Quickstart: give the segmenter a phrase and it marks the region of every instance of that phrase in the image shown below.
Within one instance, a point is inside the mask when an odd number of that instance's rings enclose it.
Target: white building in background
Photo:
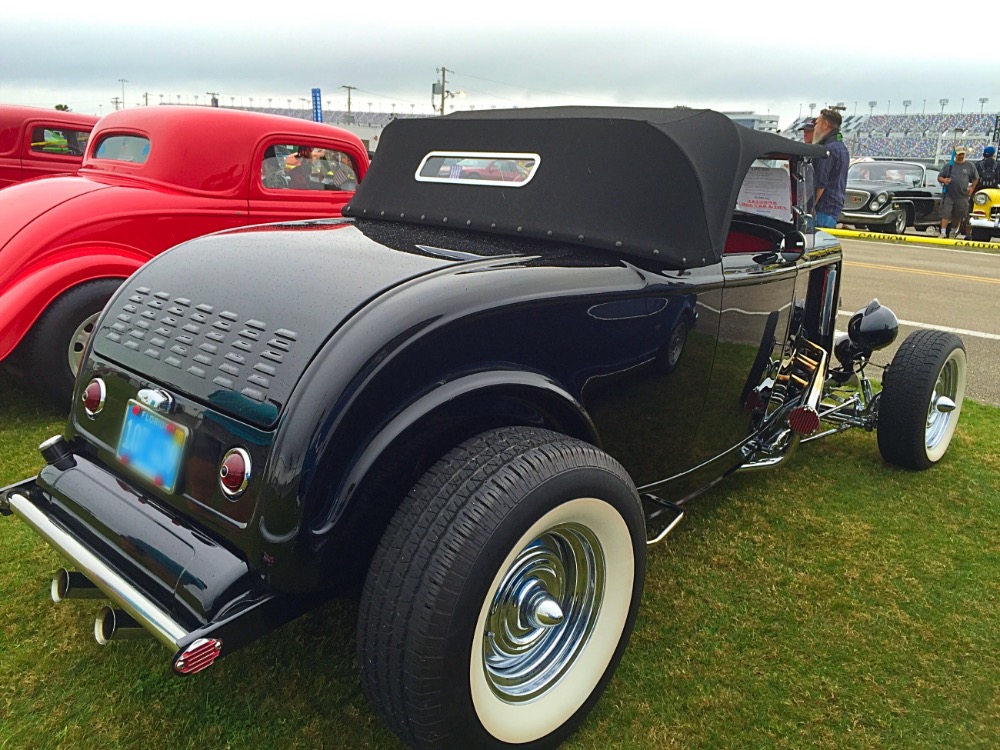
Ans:
[[[722,113],[738,124],[751,129],[761,131],[777,133],[779,131],[778,124],[779,116],[776,114],[759,114],[752,112],[724,112]]]

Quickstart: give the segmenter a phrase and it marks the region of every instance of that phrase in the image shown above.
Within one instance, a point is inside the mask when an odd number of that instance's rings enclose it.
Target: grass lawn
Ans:
[[[951,450],[940,466],[918,474],[883,465],[873,435],[855,431],[802,447],[790,464],[769,473],[738,474],[690,506],[687,518],[665,542],[651,550],[644,600],[630,647],[609,689],[590,718],[566,746],[579,749],[642,748],[996,748],[1000,740],[1000,410],[967,402]],[[171,676],[168,651],[151,641],[115,642],[101,648],[93,640],[92,623],[99,601],[50,602],[47,584],[62,560],[19,520],[0,517],[0,602],[0,748],[399,748],[371,711],[360,690],[353,650],[355,602],[333,602],[189,679]],[[38,442],[60,431],[64,419],[0,374],[0,486],[12,483],[39,469]]]

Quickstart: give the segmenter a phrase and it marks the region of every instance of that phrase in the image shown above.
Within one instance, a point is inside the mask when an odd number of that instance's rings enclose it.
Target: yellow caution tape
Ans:
[[[822,229],[827,233],[839,237],[885,241],[896,243],[913,243],[939,245],[950,247],[959,247],[992,250],[1000,250],[1000,246],[996,243],[966,240],[948,239],[939,237],[901,234],[901,235],[881,233],[866,231],[858,231],[838,229]]]

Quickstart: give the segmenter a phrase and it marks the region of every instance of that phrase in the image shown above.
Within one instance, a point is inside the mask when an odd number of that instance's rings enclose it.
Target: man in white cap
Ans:
[[[975,164],[965,161],[966,149],[960,146],[955,149],[954,163],[945,166],[938,175],[938,181],[945,186],[945,196],[943,201],[940,227],[941,237],[947,237],[949,222],[954,226],[954,235],[957,235],[969,212],[969,198],[975,192],[979,177]]]

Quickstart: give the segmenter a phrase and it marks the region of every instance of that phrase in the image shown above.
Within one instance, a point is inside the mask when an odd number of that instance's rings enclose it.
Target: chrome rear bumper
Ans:
[[[224,654],[232,653],[324,601],[325,597],[295,597],[268,590],[240,556],[219,544],[181,518],[170,515],[122,481],[110,480],[105,469],[81,456],[63,452],[35,478],[0,489],[0,515],[16,515],[65,558],[114,605],[112,620],[123,621],[133,638],[136,624],[173,653],[172,666],[177,674],[190,674],[206,667]],[[105,643],[117,629],[114,625],[94,630],[98,643]],[[97,621],[107,620],[106,610]]]
[[[9,508],[77,568],[111,600],[135,619],[158,641],[170,650],[178,650],[189,632],[167,612],[71,535],[16,488],[7,490],[5,502]]]

